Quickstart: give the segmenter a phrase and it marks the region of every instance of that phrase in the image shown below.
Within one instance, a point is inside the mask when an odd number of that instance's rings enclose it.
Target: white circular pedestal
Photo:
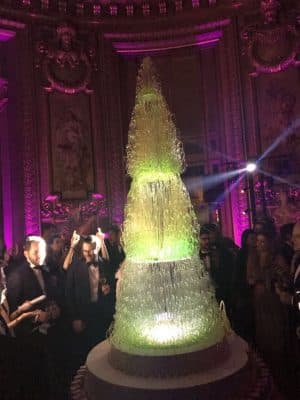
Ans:
[[[102,342],[89,352],[82,377],[78,376],[74,388],[81,381],[81,396],[84,392],[84,398],[88,400],[99,400],[103,399],[116,400],[186,400],[215,400],[254,399],[252,391],[255,387],[256,382],[261,381],[261,377],[254,376],[248,365],[248,345],[240,338],[235,335],[227,339],[230,350],[230,356],[222,363],[208,370],[184,376],[158,378],[154,377],[144,377],[129,375],[112,367],[109,360],[110,345],[108,341]],[[82,398],[77,389],[78,399]],[[251,396],[246,395],[251,392]]]

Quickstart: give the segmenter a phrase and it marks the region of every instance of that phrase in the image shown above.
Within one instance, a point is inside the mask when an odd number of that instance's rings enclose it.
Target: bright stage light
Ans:
[[[248,162],[246,166],[246,171],[250,173],[254,172],[257,168],[257,166],[255,162]]]

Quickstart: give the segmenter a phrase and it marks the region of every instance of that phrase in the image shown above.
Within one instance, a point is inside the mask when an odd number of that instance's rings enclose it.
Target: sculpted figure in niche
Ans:
[[[45,89],[48,91],[56,90],[65,93],[73,94],[84,91],[88,94],[91,90],[89,87],[92,70],[97,70],[96,56],[96,52],[92,42],[93,35],[81,32],[79,39],[75,28],[67,23],[62,23],[56,29],[55,40],[39,41],[36,45],[36,68],[42,67],[43,75],[45,78]]]
[[[88,184],[87,179],[90,168],[90,153],[86,142],[87,140],[83,132],[83,128],[82,123],[71,110],[67,110],[60,119],[57,124],[56,135],[58,142],[57,149],[60,155],[60,161],[59,176],[56,177],[60,183],[60,191],[65,191],[88,190]]]
[[[297,219],[298,216],[299,218],[300,211],[296,206],[289,201],[288,195],[286,191],[281,191],[279,194],[280,201],[280,205],[279,207],[275,209],[273,216],[275,220],[277,226],[281,226],[285,224],[291,223],[295,223]]]
[[[297,55],[299,44],[299,36],[297,28],[297,24],[294,19],[290,19],[285,11],[281,9],[282,3],[278,0],[260,0],[260,10],[263,21],[248,26],[243,30],[242,35],[244,42],[246,52],[247,52],[254,70],[251,74],[256,75],[261,72],[268,73],[278,72],[296,63]]]
[[[69,25],[64,24],[57,27],[57,35],[59,43],[59,47],[56,51],[56,55],[55,58],[58,65],[62,68],[68,67],[74,69],[79,65],[79,58],[78,51],[75,50],[74,42],[76,34],[75,30]]]

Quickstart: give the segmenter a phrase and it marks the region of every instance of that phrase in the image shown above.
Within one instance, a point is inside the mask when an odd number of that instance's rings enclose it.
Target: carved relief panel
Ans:
[[[44,26],[39,27],[35,33],[35,66],[38,71],[37,77],[38,93],[37,99],[39,112],[37,116],[39,129],[40,166],[41,194],[41,215],[42,221],[60,224],[73,216],[74,210],[79,212],[76,224],[77,228],[88,221],[97,219],[103,211],[103,206],[96,210],[85,206],[85,202],[90,202],[96,196],[103,198],[103,185],[96,184],[96,177],[101,178],[97,173],[103,168],[98,161],[103,159],[101,152],[95,154],[94,146],[98,141],[95,130],[97,125],[95,117],[95,95],[94,93],[97,67],[96,60],[95,39],[93,34],[76,30],[74,26],[64,23],[55,28]],[[60,208],[53,206],[53,198]],[[63,208],[63,217],[60,213]]]
[[[91,42],[91,38],[78,40],[76,30],[70,25],[66,23],[57,26],[55,37],[51,40],[47,41],[43,40],[38,41],[36,45],[36,67],[42,67],[45,89],[49,91],[54,90],[69,94],[78,93],[83,91],[90,92],[90,84],[92,71],[97,69],[95,58],[95,49]]]
[[[248,142],[248,155],[261,158],[260,166],[262,173],[255,186],[256,206],[258,210],[267,209],[267,213],[272,217],[278,226],[296,219],[299,214],[299,202],[300,136],[300,104],[299,89],[300,85],[299,64],[299,11],[297,2],[290,2],[285,8],[286,2],[274,0],[261,0],[260,5],[261,18],[259,23],[244,23],[242,38],[248,57],[243,57],[243,61],[250,61],[251,67],[249,71],[249,64],[243,63],[243,72],[245,96],[246,125]]]
[[[300,118],[300,101],[299,92],[300,80],[299,71],[295,68],[291,68],[283,72],[275,74],[262,76],[258,77],[254,82],[258,105],[258,114],[261,142],[261,153],[268,152],[268,157],[275,158],[287,155],[292,163],[298,162],[300,151],[300,129],[295,126],[296,120]]]
[[[298,64],[297,58],[300,48],[300,40],[299,21],[297,18],[296,8],[288,7],[289,12],[283,10],[282,3],[278,0],[260,0],[260,19],[258,16],[258,22],[245,26],[242,32],[242,36],[244,48],[244,53],[247,54],[252,70],[253,74],[278,72],[285,69],[289,66]]]
[[[82,93],[70,96],[62,93],[54,92],[49,95],[50,136],[51,145],[52,189],[53,193],[61,193],[63,199],[79,199],[86,198],[88,193],[94,190],[93,152],[92,147],[91,118],[89,97]]]

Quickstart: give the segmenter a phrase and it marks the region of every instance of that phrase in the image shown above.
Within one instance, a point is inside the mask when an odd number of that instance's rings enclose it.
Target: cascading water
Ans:
[[[132,180],[125,211],[124,234],[124,245],[127,256],[118,286],[115,321],[110,340],[114,347],[129,354],[148,355],[172,355],[207,348],[221,341],[224,335],[224,329],[219,309],[214,296],[214,292],[208,277],[198,256],[198,226],[188,193],[180,177],[184,164],[184,157],[181,144],[176,137],[176,129],[157,80],[150,59],[145,58],[139,72],[135,105],[130,125],[127,153],[127,168]]]

